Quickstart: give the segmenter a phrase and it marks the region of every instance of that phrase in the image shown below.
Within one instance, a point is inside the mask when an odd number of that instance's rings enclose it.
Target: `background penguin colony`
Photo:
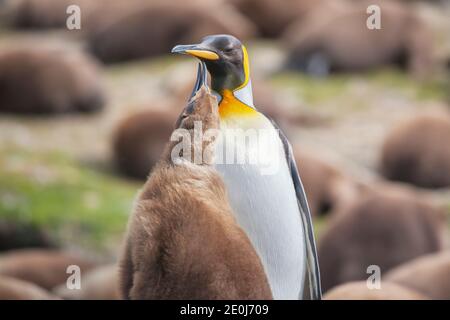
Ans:
[[[163,1],[115,1],[113,5],[105,5],[108,0],[8,0],[0,2],[0,220],[0,299],[117,299],[121,298],[117,265],[126,224],[134,196],[161,157],[168,138],[191,90],[195,66],[193,62],[166,56],[176,43],[197,43],[206,34],[231,33],[247,44],[251,57],[255,105],[278,122],[292,142],[314,218],[325,299],[450,299],[450,271],[448,239],[450,196],[450,72],[448,68],[450,60],[450,4],[446,1],[414,1],[306,0],[280,1],[269,0]],[[84,287],[75,294],[66,290],[65,284],[67,264],[79,264],[84,271]],[[381,5],[383,30],[372,32],[358,25],[365,23],[368,2]],[[82,30],[67,31],[65,9],[69,3],[81,5],[82,13]],[[382,291],[368,291],[365,282],[370,263],[382,268]],[[318,70],[314,62],[320,56]]]

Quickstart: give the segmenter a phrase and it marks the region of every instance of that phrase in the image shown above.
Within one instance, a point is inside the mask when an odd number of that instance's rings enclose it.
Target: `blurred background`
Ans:
[[[332,298],[417,298],[450,299],[450,256],[448,236],[450,217],[450,1],[338,0],[206,0],[186,1],[122,0],[0,0],[0,288],[34,284],[44,289],[39,297],[88,298],[118,298],[114,291],[115,267],[133,200],[160,155],[190,92],[197,71],[194,59],[169,55],[175,44],[197,43],[205,35],[223,33],[231,34],[241,39],[249,51],[256,107],[281,125],[293,145],[312,211],[322,273],[323,290]],[[65,290],[67,264],[77,264],[90,271],[82,290]],[[368,265],[379,265],[382,275],[382,290],[368,291],[365,283]],[[381,30],[369,30],[366,24],[370,4],[381,7]],[[66,23],[73,11],[66,12],[68,6],[76,4],[81,10],[81,29],[68,30]],[[37,297],[23,288],[16,297]]]

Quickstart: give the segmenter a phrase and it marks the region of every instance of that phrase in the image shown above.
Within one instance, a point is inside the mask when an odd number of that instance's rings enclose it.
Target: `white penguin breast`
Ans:
[[[222,159],[216,160],[215,166],[222,176],[226,186],[231,205],[238,223],[246,233],[259,256],[266,272],[274,299],[298,299],[303,293],[303,287],[306,262],[303,231],[300,213],[294,187],[288,166],[286,161],[282,144],[277,132],[266,118],[267,122],[259,122],[258,126],[252,123],[251,128],[269,130],[277,137],[276,144],[266,145],[266,138],[259,136],[260,140],[248,139],[236,132],[230,134],[227,130],[235,128],[233,124],[221,125],[222,137],[216,145],[216,152]],[[246,160],[250,160],[254,157],[261,162],[243,162],[222,161],[233,146],[236,154],[242,157],[242,152],[247,156]]]

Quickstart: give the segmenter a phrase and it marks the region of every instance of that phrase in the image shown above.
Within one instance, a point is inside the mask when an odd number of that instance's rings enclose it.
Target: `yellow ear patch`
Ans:
[[[218,60],[219,58],[219,56],[214,52],[206,50],[186,50],[185,52],[190,55],[200,58],[210,60]]]
[[[243,83],[240,86],[233,90],[235,91],[243,88],[248,84],[250,77],[250,70],[248,53],[245,46],[243,45],[242,44],[243,58],[243,65],[245,78]]]

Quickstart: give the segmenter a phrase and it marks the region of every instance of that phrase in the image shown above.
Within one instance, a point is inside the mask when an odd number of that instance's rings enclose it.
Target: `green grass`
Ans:
[[[384,70],[379,70],[368,74],[368,81],[384,89],[395,89],[404,94],[408,94],[412,98],[420,101],[423,100],[446,100],[448,97],[448,89],[450,85],[447,80],[435,78],[421,81],[408,76],[408,74],[392,69],[386,69]]]
[[[342,94],[346,91],[349,83],[350,77],[346,75],[337,75],[324,78],[316,78],[305,75],[301,73],[284,73],[276,75],[270,82],[276,87],[290,88],[295,90],[295,93],[299,95],[304,101],[310,104],[319,104],[322,102],[333,99]]]
[[[138,59],[130,62],[126,62],[118,63],[108,66],[106,72],[110,75],[117,76],[121,76],[125,74],[143,73],[148,74],[161,73],[167,70],[171,66],[181,61],[180,58],[173,54],[172,55],[168,54],[156,57]]]
[[[324,232],[325,231],[328,220],[328,217],[319,216],[315,216],[312,220],[313,224],[314,232],[316,240],[321,238],[321,237]]]
[[[0,218],[30,222],[43,228],[63,244],[67,244],[95,249],[103,248],[120,239],[125,229],[131,206],[139,185],[113,176],[98,172],[82,165],[59,153],[32,153],[27,151],[14,149],[0,149]]]
[[[342,106],[346,106],[364,108],[364,101],[355,101],[355,86],[357,83],[362,84],[367,92],[363,95],[366,97],[377,96],[380,92],[393,93],[415,101],[430,100],[446,100],[448,97],[448,89],[450,85],[445,79],[430,79],[426,81],[420,81],[411,77],[407,73],[394,69],[384,69],[366,73],[365,75],[335,74],[325,78],[317,78],[305,75],[301,73],[292,72],[277,74],[271,79],[271,83],[276,87],[288,88],[294,91],[297,96],[307,104],[313,107],[318,107],[325,102],[337,100]]]

